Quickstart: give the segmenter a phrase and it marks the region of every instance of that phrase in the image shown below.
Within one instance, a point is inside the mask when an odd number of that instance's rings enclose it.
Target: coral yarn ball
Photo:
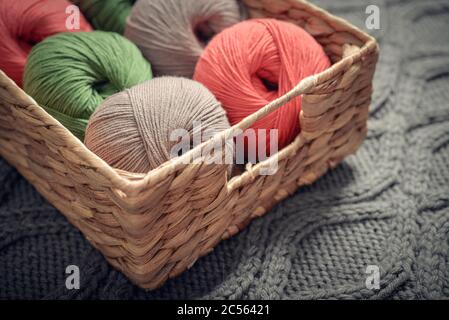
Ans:
[[[52,35],[63,32],[68,32],[91,31],[91,27],[84,17],[80,15],[80,20],[79,29],[68,29],[66,25],[69,14],[65,11],[73,4],[66,0],[21,0],[11,1],[1,0],[0,5],[0,69],[2,70],[21,87],[23,83],[23,74],[28,55],[34,45]]]
[[[214,37],[206,48],[195,69],[194,79],[204,84],[217,98],[222,103],[232,126],[247,116],[255,112],[277,98],[288,92],[304,78],[321,72],[330,66],[330,61],[323,49],[309,33],[294,24],[273,19],[255,19],[241,22],[225,30]],[[254,123],[251,128],[256,129],[256,139],[258,139],[258,129],[265,130],[278,129],[278,147],[282,148],[290,143],[300,131],[299,116],[302,100],[298,97]],[[266,149],[270,146],[270,135],[266,133]]]

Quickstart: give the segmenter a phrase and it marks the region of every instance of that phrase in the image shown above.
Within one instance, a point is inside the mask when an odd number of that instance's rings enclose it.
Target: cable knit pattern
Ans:
[[[311,186],[302,189],[263,217],[255,220],[238,235],[219,244],[214,251],[199,260],[192,268],[155,291],[146,292],[133,285],[119,272],[110,267],[100,253],[96,250],[12,168],[0,159],[0,298],[93,299],[178,299],[182,298],[269,299],[339,298],[380,299],[449,298],[449,32],[449,1],[393,1],[371,0],[364,4],[357,0],[318,0],[312,1],[364,29],[366,4],[379,5],[381,15],[381,30],[368,30],[380,41],[381,55],[377,71],[367,139],[356,155],[349,157],[339,166]],[[68,291],[65,286],[65,267],[71,264],[79,265],[81,273],[81,289]],[[365,286],[367,265],[378,265],[380,269],[380,289],[369,289]]]

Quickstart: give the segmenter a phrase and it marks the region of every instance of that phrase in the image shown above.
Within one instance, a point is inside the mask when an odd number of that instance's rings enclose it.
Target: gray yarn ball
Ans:
[[[192,78],[196,64],[207,42],[217,33],[241,20],[241,10],[236,0],[139,0],[134,6],[127,20],[124,35],[138,46],[143,54],[152,65],[153,72],[157,75],[171,75]]]
[[[173,150],[184,140],[180,138],[175,142],[170,135],[176,130],[182,129],[188,132],[188,148],[192,148],[194,134],[200,142],[206,141],[218,133],[230,127],[224,110],[210,91],[200,83],[186,78],[170,77],[160,77],[143,83],[109,97],[100,105],[90,118],[87,128],[84,142],[87,147],[110,165],[115,168],[138,173],[145,173],[157,167],[173,157]],[[201,128],[194,127],[194,121],[201,121]]]

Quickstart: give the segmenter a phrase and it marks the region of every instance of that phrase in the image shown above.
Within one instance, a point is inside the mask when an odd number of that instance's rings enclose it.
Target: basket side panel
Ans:
[[[345,58],[351,59],[349,63],[336,67],[331,76],[325,76],[309,93],[302,95],[302,109],[300,116],[301,133],[293,143],[283,149],[278,160],[278,170],[275,175],[260,175],[256,172],[247,172],[232,182],[232,194],[241,200],[232,208],[233,221],[224,236],[225,238],[238,232],[253,218],[264,214],[276,203],[293,193],[302,185],[311,184],[321,176],[330,168],[334,167],[344,158],[357,150],[366,136],[368,115],[372,91],[372,81],[378,57],[378,48],[373,39],[341,19],[332,16],[322,10],[302,1],[290,0],[275,1],[253,0],[244,0],[252,18],[276,18],[294,23],[302,27],[314,37],[322,46],[334,64]]]
[[[111,187],[110,180],[101,175],[75,153],[76,147],[72,149],[66,145],[59,135],[63,129],[52,123],[48,123],[33,112],[36,106],[32,105],[25,105],[4,87],[0,92],[0,155],[12,165],[51,203],[56,207],[74,224],[78,226],[84,221],[92,220],[93,216],[96,212],[103,212],[109,215],[114,209],[114,204],[107,198],[108,191]]]
[[[101,174],[101,169],[79,156],[77,143],[69,144],[61,136],[68,134],[66,129],[52,119],[39,116],[40,108],[25,96],[25,102],[15,91],[15,85],[4,74],[0,73],[2,84],[0,88],[0,154],[22,174],[43,196],[66,216],[73,225],[80,229],[89,241],[104,254],[111,264],[124,272],[129,278],[142,287],[151,288],[159,286],[167,279],[175,276],[187,268],[202,255],[211,250],[221,238],[231,221],[228,204],[232,202],[227,196],[226,187],[228,171],[228,166],[201,163],[178,166],[168,174],[131,196],[116,187],[112,179]]]

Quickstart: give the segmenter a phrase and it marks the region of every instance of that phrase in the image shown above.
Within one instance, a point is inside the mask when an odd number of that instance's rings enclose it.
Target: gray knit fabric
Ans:
[[[0,159],[0,298],[53,298],[62,299],[85,298],[141,299],[211,298],[248,299],[361,298],[409,299],[414,298],[449,298],[449,1],[380,1],[368,0],[369,4],[378,4],[381,14],[381,30],[368,31],[381,42],[381,57],[375,80],[375,89],[367,139],[357,154],[346,159],[344,163],[311,186],[303,189],[261,218],[254,221],[239,235],[218,245],[214,251],[201,259],[190,269],[158,290],[147,293],[132,285],[122,274],[110,267],[104,259],[60,213],[50,205],[11,167]],[[360,0],[322,0],[314,2],[364,28],[365,7]],[[65,287],[65,267],[71,264],[79,265],[81,272],[81,289],[68,291]],[[380,289],[368,289],[365,284],[367,265],[380,266]]]

